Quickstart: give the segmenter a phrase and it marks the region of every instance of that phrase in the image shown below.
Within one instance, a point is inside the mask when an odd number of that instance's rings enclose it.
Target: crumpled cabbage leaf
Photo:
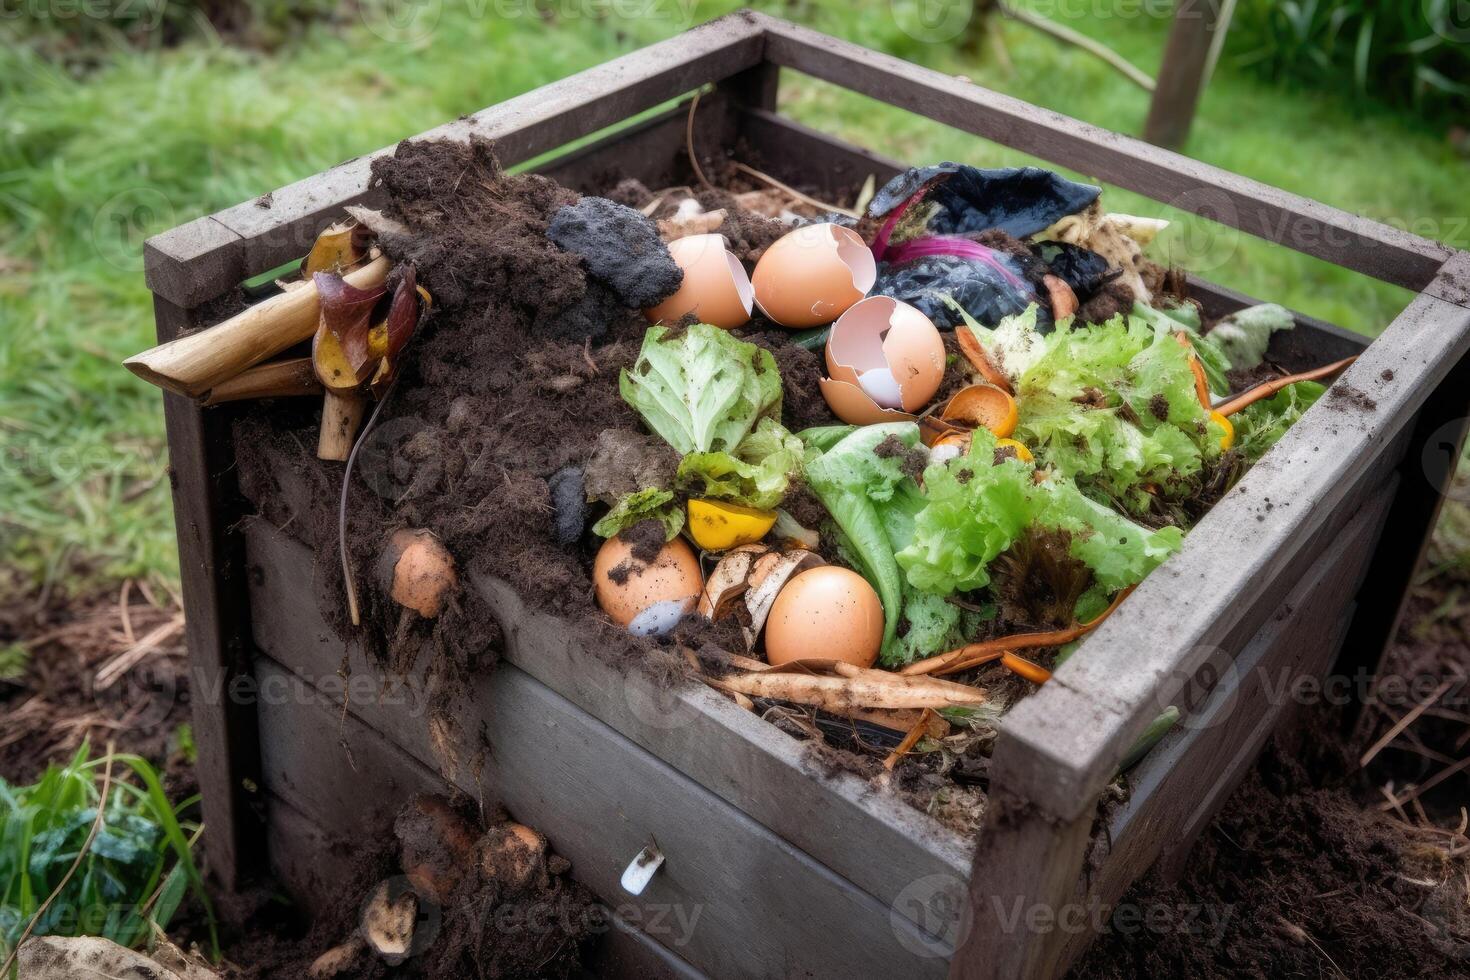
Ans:
[[[1035,483],[1033,467],[1014,458],[994,462],[995,439],[986,429],[976,430],[969,454],[929,466],[923,475],[925,506],[915,515],[912,541],[894,556],[910,584],[921,591],[945,595],[982,588],[990,583],[989,565],[1029,526],[1064,531],[1071,537],[1070,553],[1092,570],[1098,586],[1109,592],[1137,583],[1182,544],[1183,531],[1173,525],[1150,531],[1083,494],[1074,482],[1057,473]]]
[[[1221,319],[1214,327],[1208,336],[1221,350],[1234,370],[1247,370],[1262,364],[1273,333],[1294,329],[1295,320],[1290,311],[1279,305],[1267,303],[1244,308]]]
[[[791,483],[800,472],[804,449],[802,441],[773,418],[764,416],[753,431],[740,442],[734,453],[718,452],[688,453],[680,463],[676,478],[676,487],[692,495],[716,499],[765,510],[773,509],[781,502]]]
[[[1326,387],[1316,382],[1305,381],[1289,385],[1271,397],[1254,403],[1232,416],[1236,434],[1235,448],[1250,464],[1258,461],[1285,433],[1326,391]]]
[[[610,538],[646,520],[653,519],[660,521],[665,526],[665,540],[671,540],[681,532],[685,522],[685,512],[672,491],[658,488],[649,488],[624,495],[601,520],[592,526],[594,533],[605,538]]]
[[[732,451],[763,417],[780,418],[782,391],[780,377],[771,352],[734,338],[728,331],[705,324],[696,324],[680,332],[661,326],[649,327],[634,366],[621,372],[619,389],[625,401],[640,413],[651,429],[682,454]]]

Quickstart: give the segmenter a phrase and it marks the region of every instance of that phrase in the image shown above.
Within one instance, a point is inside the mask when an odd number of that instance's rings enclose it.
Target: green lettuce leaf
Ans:
[[[858,569],[877,590],[884,609],[885,627],[882,651],[887,656],[894,644],[903,606],[903,580],[894,557],[895,550],[880,506],[893,500],[906,480],[913,491],[905,490],[903,510],[908,511],[916,502],[923,504],[911,482],[903,472],[901,459],[895,456],[880,457],[875,451],[879,444],[893,436],[909,449],[919,444],[920,438],[917,423],[900,421],[857,428],[824,451],[809,449],[804,468],[806,484],[824,505],[842,535],[844,547]]]
[[[990,584],[989,564],[1015,541],[1028,526],[1066,531],[1071,539],[1070,553],[1092,570],[1098,585],[1109,592],[1138,582],[1180,546],[1183,531],[1173,526],[1150,531],[1083,494],[1074,482],[1057,473],[1036,484],[1032,467],[1013,458],[994,463],[994,437],[982,429],[974,433],[971,454],[929,466],[923,475],[926,506],[915,515],[912,541],[894,556],[911,586],[940,596],[973,590]]]
[[[634,366],[620,374],[620,391],[625,401],[640,413],[649,427],[680,453],[732,452],[763,417],[780,418],[782,387],[775,361],[770,352],[735,338],[727,331],[705,324],[696,324],[676,334],[661,326],[649,327]]]
[[[740,443],[733,454],[724,452],[687,453],[680,463],[676,478],[676,487],[691,495],[728,501],[768,511],[777,506],[800,471],[804,449],[802,441],[773,418],[765,417]]]
[[[671,540],[681,532],[685,522],[685,512],[672,491],[658,488],[649,488],[631,493],[622,497],[605,516],[594,525],[593,530],[599,536],[609,538],[648,519],[658,519],[665,527],[665,540]]]
[[[1290,385],[1271,397],[1254,403],[1232,416],[1236,434],[1235,448],[1249,464],[1258,461],[1323,394],[1327,388],[1316,382],[1305,381]]]

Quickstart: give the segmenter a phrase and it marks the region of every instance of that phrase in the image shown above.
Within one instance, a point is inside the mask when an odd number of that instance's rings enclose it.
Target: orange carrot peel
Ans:
[[[908,754],[926,732],[937,714],[932,708],[924,708],[916,722],[910,729],[902,740],[884,761],[883,765],[886,770],[893,770],[902,757]]]
[[[1356,354],[1323,367],[1270,380],[1233,397],[1214,408],[1223,415],[1228,416],[1240,411],[1260,400],[1270,397],[1290,385],[1305,381],[1318,381],[1337,375],[1348,367],[1358,358]]]
[[[972,644],[906,665],[898,672],[907,675],[930,674],[943,675],[957,673],[997,660],[1003,660],[1011,651],[1059,646],[1081,638],[1094,629],[1113,613],[1132,590],[1132,586],[1120,591],[1105,610],[1091,621],[1060,630],[1016,634]],[[1037,672],[1044,669],[1014,656],[1020,664],[1027,664]],[[1006,663],[1008,667],[1025,677],[1025,669]]]
[[[1008,394],[1015,394],[1009,379],[998,367],[985,350],[981,343],[972,331],[962,325],[954,330],[955,339],[962,353],[981,376],[989,383],[1003,390]]]

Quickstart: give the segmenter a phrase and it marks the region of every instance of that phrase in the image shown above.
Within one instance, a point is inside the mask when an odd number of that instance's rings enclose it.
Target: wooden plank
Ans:
[[[244,279],[244,244],[240,236],[211,217],[202,217],[145,240],[143,249],[145,281],[152,292],[183,309],[191,309],[219,295]]]
[[[1185,143],[1207,80],[1210,54],[1223,0],[1178,0],[1171,28],[1145,125],[1144,139],[1160,146],[1178,150]]]
[[[1127,748],[1150,720],[1158,703],[1169,703],[1222,639],[1255,609],[1264,584],[1275,581],[1299,553],[1302,545],[1329,520],[1367,471],[1384,464],[1380,454],[1404,429],[1449,370],[1470,350],[1470,311],[1422,294],[1406,309],[1334,387],[1188,536],[1180,552],[1146,579],[1127,603],[1085,643],[1085,654],[1072,657],[1040,692],[1012,709],[995,760],[1024,783],[1017,791],[1060,817],[1088,809]],[[1342,396],[1344,390],[1362,393],[1357,399]]]
[[[765,15],[755,15],[767,27],[766,58],[771,61],[1163,202],[1376,278],[1416,290],[1432,286],[1453,301],[1449,283],[1435,280],[1438,269],[1454,252],[1449,247],[1228,172],[1168,151],[889,56]]]
[[[1357,709],[1371,702],[1382,659],[1406,611],[1414,577],[1422,567],[1442,509],[1464,449],[1470,425],[1470,358],[1462,357],[1426,401],[1416,421],[1401,469],[1402,482],[1374,561],[1375,590],[1363,596],[1336,668],[1337,672],[1354,679]],[[1349,726],[1368,721],[1368,711],[1345,711],[1344,724]]]
[[[721,80],[760,65],[764,44],[762,30],[747,13],[738,12],[708,22],[664,41],[614,59],[425,132],[413,138],[466,141],[475,135],[496,141],[501,163],[509,167],[621,121],[707,83]],[[255,275],[306,253],[321,229],[340,217],[343,206],[370,199],[369,174],[372,159],[393,152],[395,144],[271,192],[269,208],[250,201],[214,214],[215,220],[244,239],[246,275]]]
[[[504,664],[492,675],[478,679],[454,712],[464,730],[485,748],[483,769],[457,766],[452,781],[472,797],[505,805],[511,815],[545,833],[555,850],[572,861],[576,877],[614,907],[631,907],[650,933],[693,963],[721,976],[757,977],[811,975],[940,975],[945,963],[914,954],[931,941],[883,905],[678,772],[635,746],[514,666]],[[314,684],[334,674],[301,676],[263,655],[256,664],[263,732],[268,732],[265,785],[303,812],[331,814],[339,805],[358,806],[392,797],[403,780],[394,774],[391,786],[377,786],[378,773],[400,768],[404,750],[425,767],[438,764],[425,719],[405,718],[404,708],[352,697],[344,716],[340,702],[317,691]],[[619,891],[622,868],[652,839],[666,856],[665,865],[637,899]],[[334,735],[341,745],[334,751],[326,745]]]
[[[945,878],[957,906],[970,870],[972,844],[931,818],[848,773],[829,773],[811,761],[805,745],[700,685],[663,689],[633,670],[622,672],[587,649],[563,620],[527,607],[505,583],[487,578],[473,579],[507,634],[507,660],[691,778],[883,902],[894,902],[917,877]],[[260,520],[246,526],[255,609],[264,610],[254,621],[256,644],[301,671],[309,656],[322,676],[334,670],[344,650],[316,610],[310,550]],[[853,848],[852,840],[864,840],[864,848]]]
[[[203,817],[211,830],[205,857],[210,870],[228,890],[242,886],[259,866],[265,843],[254,789],[260,775],[255,710],[231,697],[232,684],[249,673],[249,606],[243,579],[243,539],[229,531],[245,505],[235,484],[229,411],[203,410],[190,399],[164,392],[163,401],[183,603],[187,614],[185,635],[189,656],[189,685]],[[191,324],[189,312],[155,296],[155,317],[159,342],[166,342]]]

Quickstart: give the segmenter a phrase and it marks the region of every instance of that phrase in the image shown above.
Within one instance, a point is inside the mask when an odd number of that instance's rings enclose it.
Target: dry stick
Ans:
[[[1336,375],[1346,369],[1357,359],[1357,354],[1323,367],[1271,380],[1248,390],[1216,406],[1215,411],[1227,416],[1231,415],[1262,399],[1272,396],[1284,388],[1296,383],[1306,381],[1315,381]]]
[[[1441,683],[1429,697],[1409,711],[1386,733],[1366,751],[1360,759],[1359,766],[1364,767],[1383,749],[1430,707],[1457,681],[1463,678],[1450,678]]]
[[[201,405],[212,406],[233,401],[277,397],[307,396],[320,394],[323,389],[315,374],[310,357],[299,357],[261,364],[251,368],[234,378],[216,385],[201,398]]]
[[[816,199],[797,190],[774,177],[738,161],[731,161],[734,168],[783,192],[802,202],[819,209],[836,212],[856,219],[862,217],[858,212]]]
[[[216,325],[166,343],[128,358],[123,364],[144,380],[176,393],[196,397],[290,347],[311,337],[316,332],[320,315],[320,297],[314,283],[265,300]],[[392,265],[387,257],[380,256],[343,276],[349,284],[364,290],[383,284]]]
[[[358,452],[375,425],[380,413],[396,389],[397,381],[396,377],[374,409],[357,438],[347,459],[339,502],[339,551],[352,626],[360,626],[360,616],[354,578],[352,573],[347,544],[347,511],[351,481]]]
[[[702,170],[694,146],[694,127],[696,110],[702,95],[702,91],[696,91],[691,101],[686,120],[686,152],[695,175],[705,188],[711,190],[715,189]]]
[[[1391,801],[1397,809],[1404,803],[1412,801],[1452,776],[1470,767],[1470,757],[1466,757],[1455,764],[1441,771],[1424,783],[1406,791],[1406,795],[1402,797],[1394,796]]]
[[[898,672],[904,675],[959,672],[998,658],[1011,650],[1057,646],[1080,638],[1100,624],[1113,613],[1132,590],[1131,586],[1120,591],[1105,610],[1091,621],[1062,630],[1018,634],[972,644],[907,665]]]
[[[900,742],[884,761],[883,766],[886,770],[892,771],[900,759],[911,751],[926,731],[932,717],[937,716],[932,708],[924,708],[918,719]]]
[[[90,849],[98,834],[105,819],[106,804],[112,781],[112,768],[114,760],[115,743],[110,741],[107,745],[106,766],[98,811],[87,836],[70,867],[56,887],[37,910],[15,944],[0,970],[0,977],[6,977],[18,957],[19,949],[29,937],[36,925],[72,878]]]

